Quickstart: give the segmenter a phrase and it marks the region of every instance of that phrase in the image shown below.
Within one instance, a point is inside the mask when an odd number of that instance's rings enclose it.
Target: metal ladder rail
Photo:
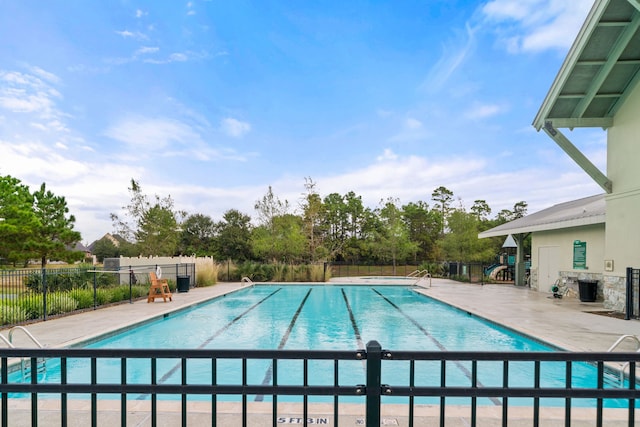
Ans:
[[[0,340],[4,342],[10,348],[15,348],[15,347],[4,335],[0,334]]]
[[[241,282],[243,286],[246,284],[253,285],[253,281],[248,277],[244,276],[246,277],[242,277]]]
[[[406,275],[405,277],[409,278],[416,277],[420,277],[426,274],[428,274],[428,270],[424,269],[422,270],[415,270],[412,272]]]
[[[423,269],[425,270],[419,270],[415,275],[411,276],[406,276],[409,277],[417,278],[417,279],[414,283],[415,286],[423,280],[428,278],[429,280],[429,287],[431,287],[431,276],[427,269]]]
[[[619,337],[610,347],[606,352],[611,352],[620,345],[623,341],[630,339],[636,343],[636,352],[640,352],[640,337],[630,334],[626,334]],[[624,383],[625,371],[629,366],[630,362],[626,362],[624,363],[620,363],[619,374],[619,386],[622,386]]]
[[[15,326],[9,330],[8,336],[9,346],[16,348],[13,344],[13,335],[16,330],[21,331],[35,344],[40,348],[44,348],[44,345],[31,334],[25,327],[21,326]],[[46,360],[43,358],[37,360],[36,365],[36,369],[38,373],[46,373]],[[27,358],[21,358],[21,372],[24,379],[27,368]],[[29,367],[31,367],[31,363],[29,359]]]
[[[417,269],[412,272],[406,275],[407,278],[415,277],[423,271],[421,270]]]

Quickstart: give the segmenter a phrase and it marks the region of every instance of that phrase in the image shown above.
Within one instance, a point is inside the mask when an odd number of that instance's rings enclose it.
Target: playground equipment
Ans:
[[[502,246],[503,252],[497,256],[497,262],[484,269],[484,274],[493,280],[510,281],[515,279],[517,245],[513,237],[510,234],[505,240]],[[530,270],[530,261],[525,261],[525,273]]]

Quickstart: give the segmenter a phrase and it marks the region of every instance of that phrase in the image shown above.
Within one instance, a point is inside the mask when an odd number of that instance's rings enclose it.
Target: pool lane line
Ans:
[[[211,336],[197,347],[198,349],[202,349],[217,337],[247,314],[260,305],[268,299],[283,289],[279,288],[274,291],[259,301],[237,316],[224,326],[218,330]],[[178,362],[158,380],[158,384],[162,384],[181,367],[182,362]],[[142,400],[148,395],[146,394],[138,397],[137,400]]]
[[[211,342],[223,332],[233,325],[236,322],[270,298],[284,288],[278,288],[270,294],[265,297],[246,310],[236,317],[226,325],[217,331],[210,337],[201,344],[198,348],[203,348],[207,346]]]
[[[377,290],[373,288],[370,289],[381,297],[393,307],[396,309],[406,318],[412,323],[422,332],[442,351],[447,351],[447,348],[441,343],[431,334],[416,320],[407,314],[398,306],[392,301],[385,296]],[[472,373],[459,361],[453,361],[454,363],[463,373],[471,382],[472,380]],[[501,400],[494,397],[489,398],[495,405],[499,406],[502,405]],[[483,387],[483,384],[477,379],[477,387]]]
[[[292,319],[279,344],[277,349],[280,350],[284,347],[297,320],[306,302],[310,295],[312,288],[309,289],[305,296],[301,302]],[[270,385],[273,373],[273,362],[272,360],[265,374],[265,376],[262,382],[262,385]],[[257,395],[254,401],[264,401],[264,395]]]
[[[341,290],[342,294],[349,316],[350,320],[356,339],[359,349],[364,349],[365,347],[354,315],[352,310],[347,296],[343,287]]]
[[[346,294],[343,287],[341,290],[343,297],[344,301],[346,305],[352,327],[357,341],[358,349],[365,349],[365,345],[362,340],[362,339],[357,323]],[[363,369],[366,374],[366,362],[363,358],[362,363]]]

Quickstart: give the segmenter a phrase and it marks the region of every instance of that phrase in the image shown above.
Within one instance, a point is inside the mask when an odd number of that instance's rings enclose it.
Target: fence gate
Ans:
[[[632,318],[640,318],[640,269],[635,269],[628,267],[626,270],[626,298],[625,319],[628,320]]]

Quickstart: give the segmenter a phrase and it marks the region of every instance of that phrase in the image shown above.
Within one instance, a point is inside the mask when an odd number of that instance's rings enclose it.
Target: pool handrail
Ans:
[[[13,341],[13,335],[16,330],[22,331],[30,340],[40,348],[44,348],[44,345],[29,332],[25,327],[21,326],[15,326],[10,329],[8,335],[9,341],[12,345]]]
[[[4,335],[0,333],[0,340],[7,344],[8,347],[11,348],[15,348],[15,347]]]
[[[8,342],[5,337],[0,335],[5,342],[7,342],[10,348],[16,348],[13,342],[13,335],[16,330],[21,331],[28,337],[30,341],[34,343],[39,349],[44,349],[45,347],[34,335],[23,326],[14,326],[9,330],[8,337]],[[20,359],[20,367],[23,378],[26,378],[32,365],[31,359],[30,359],[24,357]],[[46,372],[46,358],[36,358],[36,370],[40,373]]]
[[[409,277],[414,277],[416,276],[424,270],[422,270],[417,269],[406,275],[406,277],[411,278]]]
[[[414,283],[414,285],[416,285],[424,279],[428,278],[429,280],[429,287],[431,287],[431,278],[432,278],[428,270],[424,269],[422,270],[416,270],[406,276],[408,278],[417,278],[417,279]]]
[[[636,335],[630,334],[624,334],[619,337],[609,348],[606,352],[611,352],[619,346],[623,341],[630,339],[636,343],[636,348],[635,352],[640,353],[640,337]],[[624,384],[625,374],[626,369],[629,367],[630,363],[628,361],[624,363],[620,363],[619,374],[619,385]]]

